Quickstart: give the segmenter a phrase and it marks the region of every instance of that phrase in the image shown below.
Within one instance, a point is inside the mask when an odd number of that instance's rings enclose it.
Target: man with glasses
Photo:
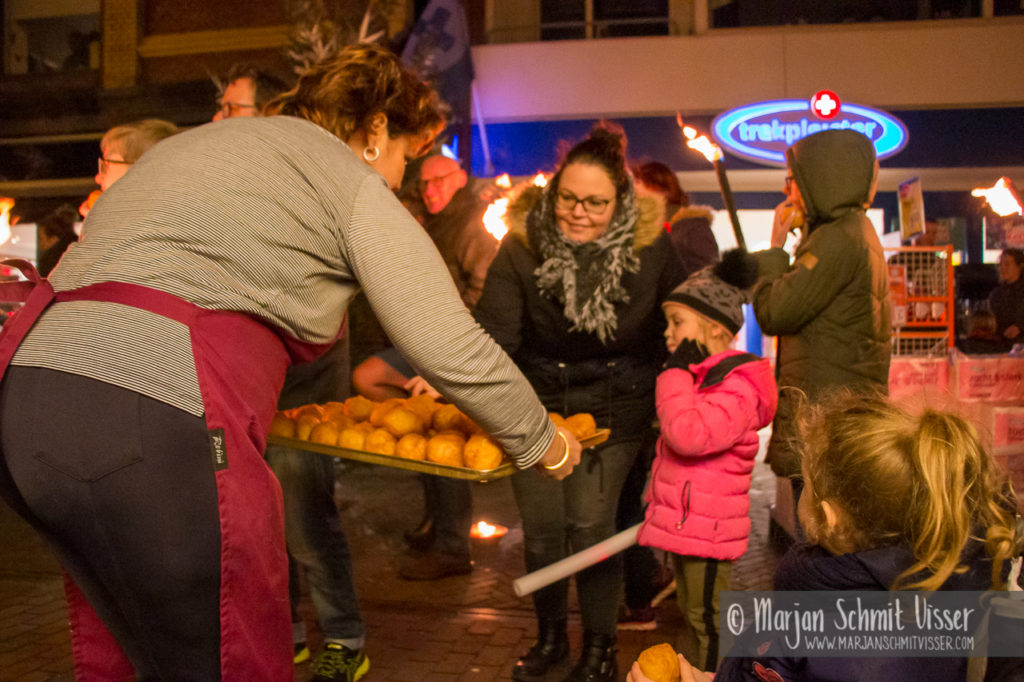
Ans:
[[[287,88],[286,84],[276,77],[249,64],[241,63],[233,66],[229,71],[225,79],[225,85],[217,101],[217,110],[213,117],[214,122],[226,118],[259,116],[264,105]]]
[[[417,190],[426,212],[424,227],[441,254],[466,305],[471,309],[480,298],[488,269],[497,252],[498,242],[483,226],[482,217],[487,205],[473,192],[467,172],[456,161],[439,153],[427,158],[421,164]],[[410,580],[430,580],[471,572],[469,534],[471,523],[471,495],[469,482],[423,475],[425,506],[424,517],[418,528],[404,535],[412,551],[400,568],[400,576]],[[394,348],[388,348],[364,361],[353,370],[353,385],[359,393],[373,400],[407,396],[406,385],[417,373]]]
[[[880,241],[865,212],[876,195],[879,167],[872,141],[854,129],[820,131],[799,140],[786,150],[785,200],[776,207],[769,249],[758,252],[761,276],[753,291],[752,304],[761,331],[778,338],[776,359],[779,400],[766,458],[774,473],[792,483],[794,509],[799,503],[803,485],[801,474],[801,439],[798,427],[800,404],[816,404],[828,393],[838,388],[856,393],[887,394],[890,358],[891,316],[887,267]],[[792,258],[785,248],[789,233],[798,227],[801,233]]]

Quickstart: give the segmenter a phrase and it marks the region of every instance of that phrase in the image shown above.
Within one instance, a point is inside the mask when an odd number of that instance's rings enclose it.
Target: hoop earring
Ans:
[[[365,147],[362,152],[363,158],[366,162],[371,163],[377,160],[380,156],[380,152],[379,148],[375,147]]]

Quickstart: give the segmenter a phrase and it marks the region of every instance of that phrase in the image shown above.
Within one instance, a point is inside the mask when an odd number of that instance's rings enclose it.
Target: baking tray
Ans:
[[[326,445],[303,440],[289,438],[268,434],[267,443],[328,455],[340,458],[444,477],[474,481],[491,481],[506,477],[518,471],[511,462],[505,462],[496,468],[482,471],[469,468],[438,464],[427,461],[405,459],[392,455],[386,455],[365,451]],[[598,445],[606,441],[610,434],[610,429],[596,429],[593,435],[580,441],[581,446],[585,449]]]

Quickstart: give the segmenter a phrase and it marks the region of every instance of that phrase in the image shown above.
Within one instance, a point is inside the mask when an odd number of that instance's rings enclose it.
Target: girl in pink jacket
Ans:
[[[777,388],[767,359],[730,349],[730,344],[743,323],[742,305],[757,277],[757,262],[744,250],[727,251],[720,263],[696,272],[670,294],[662,306],[667,320],[666,343],[671,355],[657,381],[656,404],[661,430],[646,499],[648,504],[638,543],[670,551],[676,577],[678,606],[697,634],[699,655],[686,657],[701,669],[715,670],[718,658],[718,597],[721,590],[728,589],[731,562],[746,552],[750,527],[748,512],[751,475],[759,446],[758,430],[770,424],[777,406]]]

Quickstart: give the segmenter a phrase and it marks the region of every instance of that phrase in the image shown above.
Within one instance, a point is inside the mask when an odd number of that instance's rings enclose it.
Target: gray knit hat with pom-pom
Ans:
[[[734,336],[744,324],[742,304],[749,302],[749,290],[756,283],[758,275],[758,261],[744,249],[733,249],[724,254],[720,262],[702,269],[691,275],[668,295],[663,306],[675,303],[685,305],[702,315],[724,326]]]

